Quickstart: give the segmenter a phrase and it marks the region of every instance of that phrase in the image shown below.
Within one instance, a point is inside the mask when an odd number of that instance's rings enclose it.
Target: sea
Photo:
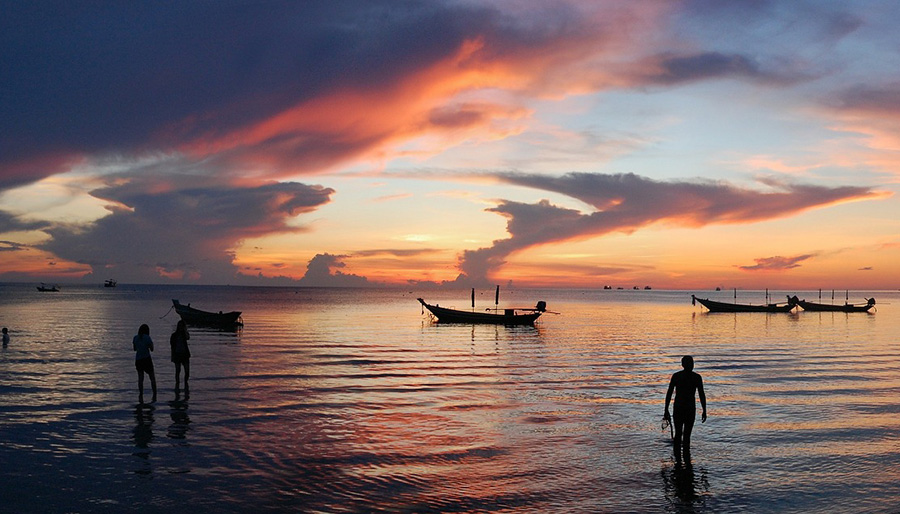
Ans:
[[[60,292],[38,292],[34,284],[0,284],[0,326],[8,327],[11,341],[0,352],[0,511],[22,513],[73,512],[530,513],[699,513],[703,512],[858,513],[900,512],[900,291],[768,291],[772,302],[790,295],[826,302],[878,300],[873,313],[707,313],[690,295],[750,303],[765,303],[766,291],[709,291],[506,289],[500,292],[499,307],[532,307],[542,299],[550,310],[534,326],[450,325],[436,323],[416,300],[470,310],[470,290],[264,288],[154,285],[62,285]],[[692,355],[708,399],[708,421],[695,423],[691,461],[675,458],[669,430],[662,425],[666,388],[683,355]],[[242,311],[243,328],[230,331],[190,327],[191,389],[176,389],[168,339],[179,318],[171,308],[173,298],[208,311]],[[150,326],[159,391],[155,403],[139,404],[132,338],[144,322]],[[476,292],[476,310],[494,308],[494,289]]]

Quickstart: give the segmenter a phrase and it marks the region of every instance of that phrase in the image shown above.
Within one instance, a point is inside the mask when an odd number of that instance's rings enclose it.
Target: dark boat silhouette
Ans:
[[[225,328],[230,328],[243,325],[240,311],[235,311],[224,313],[220,310],[218,313],[205,311],[191,307],[190,304],[186,305],[181,304],[178,299],[173,299],[173,306],[177,314],[189,325]]]
[[[538,302],[535,308],[523,308],[503,309],[502,313],[468,311],[445,308],[435,305],[428,304],[421,298],[417,298],[423,307],[433,314],[440,323],[492,324],[513,325],[532,325],[546,310],[546,303],[542,301]]]
[[[36,286],[38,291],[43,292],[57,292],[60,290],[58,285],[56,285],[48,286],[43,283],[42,282],[40,286]]]
[[[865,304],[852,304],[848,303],[842,304],[826,304],[813,302],[809,302],[805,300],[800,300],[796,296],[787,298],[801,307],[804,311],[823,312],[844,312],[848,313],[857,312],[868,312],[875,307],[876,302],[874,298],[869,298]]]
[[[720,302],[712,300],[698,298],[692,294],[692,303],[698,302],[709,310],[709,312],[751,312],[784,313],[789,312],[795,308],[796,304],[789,299],[788,303],[784,304],[773,303],[760,305]]]

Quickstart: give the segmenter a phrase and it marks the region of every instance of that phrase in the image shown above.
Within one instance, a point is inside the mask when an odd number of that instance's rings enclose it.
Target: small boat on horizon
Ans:
[[[190,304],[186,305],[181,304],[179,300],[173,299],[173,307],[177,313],[186,324],[190,325],[223,328],[233,328],[243,326],[240,311],[225,312],[219,311],[218,313],[205,311],[191,307]]]
[[[797,305],[790,300],[786,304],[772,303],[763,304],[759,305],[721,302],[707,299],[698,298],[692,294],[692,305],[698,302],[702,305],[707,308],[709,312],[753,312],[776,313],[786,313],[792,311]]]
[[[37,286],[37,290],[41,292],[57,292],[60,290],[58,285],[47,286],[45,283],[41,283],[40,286]]]
[[[109,279],[104,282],[104,287],[113,288],[117,286],[117,281],[114,279]]]

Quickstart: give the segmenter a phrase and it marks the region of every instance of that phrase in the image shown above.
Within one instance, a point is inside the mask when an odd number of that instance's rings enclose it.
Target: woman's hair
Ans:
[[[150,333],[150,329],[148,325],[147,324],[142,324],[139,328],[138,333],[139,335],[146,334],[144,335],[149,335]]]
[[[176,327],[176,332],[185,332],[187,331],[186,324],[184,320],[179,320]]]

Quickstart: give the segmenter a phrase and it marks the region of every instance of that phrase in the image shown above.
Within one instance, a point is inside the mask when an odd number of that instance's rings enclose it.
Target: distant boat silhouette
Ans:
[[[57,292],[60,290],[58,285],[56,285],[48,286],[41,282],[41,286],[37,286],[37,290],[41,292]]]
[[[108,287],[113,288],[111,287],[116,287],[117,283],[117,281],[113,279],[109,279],[104,282],[104,287]]]

